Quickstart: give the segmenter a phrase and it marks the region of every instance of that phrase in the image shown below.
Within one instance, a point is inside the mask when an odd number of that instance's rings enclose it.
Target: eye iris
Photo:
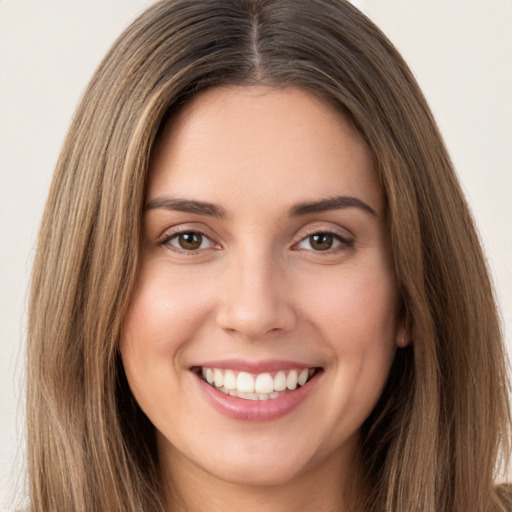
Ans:
[[[179,244],[181,248],[188,250],[196,250],[200,248],[202,241],[202,235],[198,233],[190,232],[181,233],[178,238]]]
[[[323,251],[327,250],[331,248],[333,244],[333,236],[327,233],[319,233],[314,235],[310,236],[310,243],[312,248],[316,250]]]

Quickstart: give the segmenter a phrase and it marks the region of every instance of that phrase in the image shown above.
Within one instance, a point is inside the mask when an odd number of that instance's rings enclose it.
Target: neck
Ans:
[[[218,478],[202,469],[186,458],[170,449],[161,462],[169,512],[226,512],[226,510],[244,510],[244,512],[298,512],[302,511],[329,512],[362,512],[355,502],[361,484],[360,473],[353,461],[357,458],[353,456],[349,464],[346,459],[342,461],[339,454],[332,454],[331,457],[295,476],[292,480],[274,485],[253,485],[229,482]]]

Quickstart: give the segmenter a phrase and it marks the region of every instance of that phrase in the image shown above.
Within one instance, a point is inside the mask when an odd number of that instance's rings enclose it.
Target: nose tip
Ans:
[[[222,307],[222,311],[218,316],[218,323],[221,328],[227,331],[240,334],[243,337],[250,340],[256,340],[265,337],[271,333],[276,333],[285,331],[289,329],[291,322],[291,316],[281,308],[272,309],[265,306],[265,310],[259,305],[251,305],[248,303],[237,303],[239,304]]]
[[[281,333],[289,330],[295,325],[296,317],[290,298],[287,294],[282,278],[276,277],[276,270],[260,265],[256,268],[245,265],[244,271],[234,273],[227,281],[224,291],[221,295],[221,304],[217,317],[217,323],[222,329],[231,333],[235,333],[248,340],[260,340],[273,334]]]

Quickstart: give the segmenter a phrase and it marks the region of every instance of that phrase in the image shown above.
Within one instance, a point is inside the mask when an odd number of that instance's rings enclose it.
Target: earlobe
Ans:
[[[407,346],[411,343],[411,340],[409,335],[409,331],[406,327],[404,321],[401,321],[399,326],[397,330],[395,342],[398,348],[404,348]]]

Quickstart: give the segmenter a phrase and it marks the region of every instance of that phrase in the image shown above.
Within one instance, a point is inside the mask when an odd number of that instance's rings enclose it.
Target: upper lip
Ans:
[[[205,361],[192,366],[191,369],[200,367],[224,369],[238,371],[242,371],[254,374],[269,372],[274,372],[282,370],[286,370],[310,368],[316,368],[318,365],[286,360],[273,360],[251,361],[236,359],[226,359],[222,360]]]

